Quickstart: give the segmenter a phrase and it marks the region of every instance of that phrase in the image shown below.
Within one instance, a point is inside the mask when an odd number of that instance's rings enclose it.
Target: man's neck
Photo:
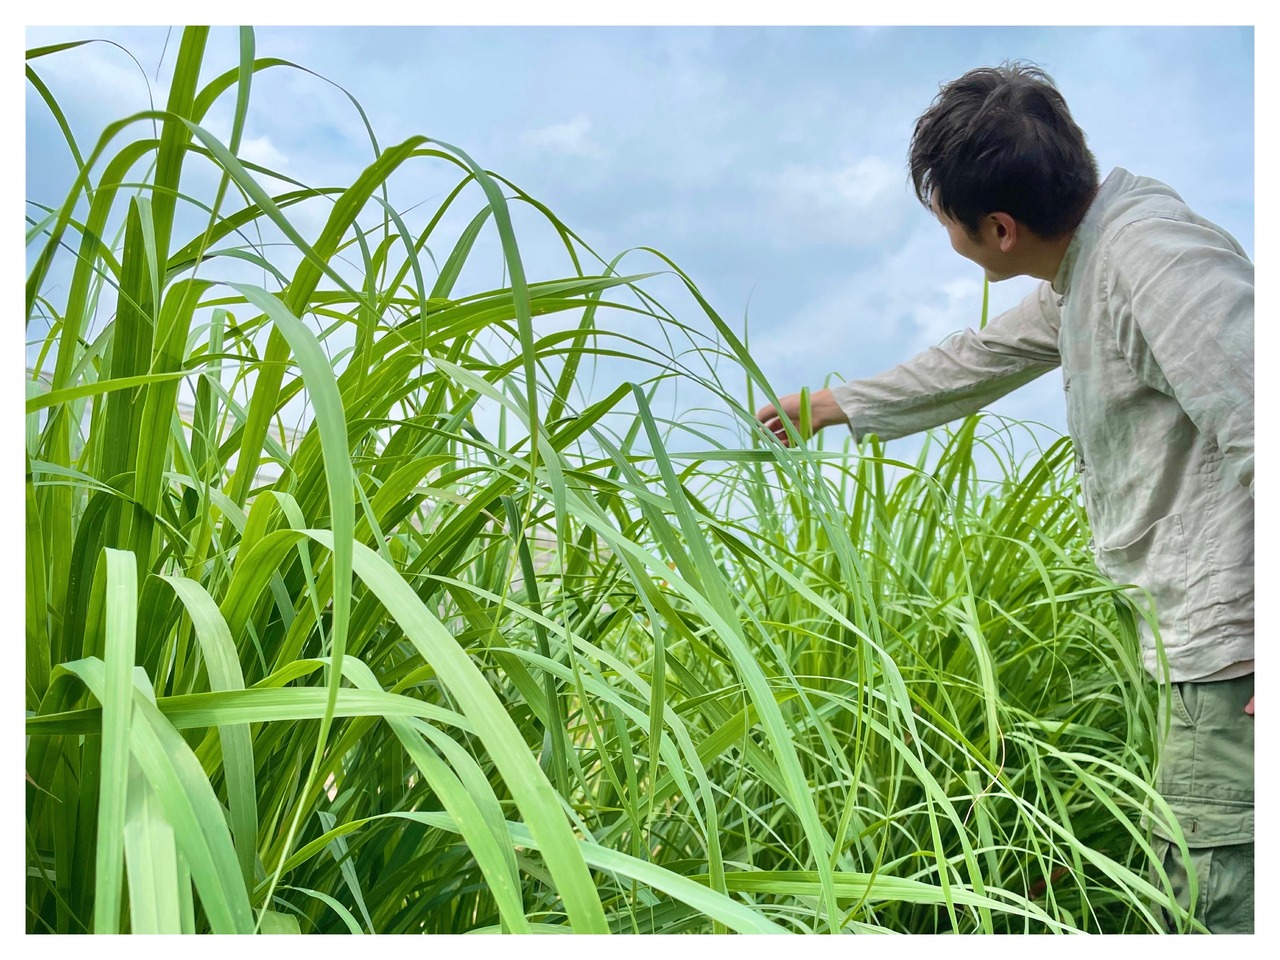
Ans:
[[[1056,278],[1066,253],[1075,234],[1074,230],[1060,237],[1050,240],[1037,240],[1031,248],[1026,251],[1027,259],[1022,272],[1026,275],[1053,283]]]
[[[1027,257],[1024,270],[1025,275],[1053,283],[1056,279],[1067,252],[1084,217],[1082,214],[1081,220],[1070,230],[1061,236],[1047,240],[1035,239],[1025,252]],[[1096,199],[1099,192],[1096,188],[1085,209],[1086,213]]]

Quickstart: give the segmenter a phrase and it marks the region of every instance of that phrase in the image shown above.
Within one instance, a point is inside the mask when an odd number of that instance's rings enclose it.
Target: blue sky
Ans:
[[[1254,47],[1251,27],[994,27],[594,27],[266,27],[256,30],[257,54],[290,59],[345,87],[362,105],[384,147],[420,133],[457,145],[543,202],[606,259],[633,246],[654,246],[682,266],[721,315],[737,326],[749,314],[753,354],[778,392],[876,373],[978,319],[983,291],[980,269],[952,253],[943,230],[913,198],[904,162],[912,124],[943,83],[972,67],[1016,58],[1035,61],[1056,78],[1105,173],[1117,166],[1166,181],[1199,212],[1229,229],[1252,254],[1254,247]],[[267,71],[256,78],[244,154],[310,184],[349,184],[372,155],[355,109],[337,89],[299,71]],[[144,73],[117,48],[99,43],[36,63],[83,141],[112,119],[147,107]],[[27,87],[27,198],[56,203],[69,180],[70,158],[53,122]],[[175,31],[161,67],[164,28],[55,28],[27,28],[28,47],[85,36],[111,39],[129,49],[142,66],[159,106],[178,38]],[[995,405],[1002,414],[1064,429],[1060,378],[1052,373]],[[532,226],[521,250],[533,277],[565,274],[542,233]],[[205,62],[210,74],[236,64],[236,31],[215,27]],[[447,187],[425,176],[398,181],[397,203],[415,204]],[[1030,292],[1035,281],[1017,279],[992,287],[993,313]],[[903,439],[894,452],[910,457],[916,442]]]

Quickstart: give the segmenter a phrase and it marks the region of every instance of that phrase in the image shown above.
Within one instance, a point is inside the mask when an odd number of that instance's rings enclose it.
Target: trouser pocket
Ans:
[[[1254,690],[1253,674],[1231,680],[1202,683],[1183,682],[1161,689],[1170,707],[1170,726],[1161,748],[1156,787],[1176,816],[1188,846],[1219,846],[1253,842],[1254,819],[1254,720],[1243,711]],[[1152,829],[1166,839],[1174,839],[1156,820]]]
[[[1177,845],[1161,838],[1156,838],[1154,848],[1156,858],[1168,880],[1175,902],[1185,911],[1191,910],[1194,895],[1193,917],[1214,934],[1253,933],[1254,926],[1254,847],[1252,843],[1189,848],[1186,859]],[[1186,920],[1166,903],[1157,904],[1158,915],[1168,933],[1186,932],[1191,928]],[[1152,870],[1152,880],[1155,886],[1164,890],[1164,884],[1157,871]]]
[[[1254,904],[1254,719],[1243,711],[1254,690],[1253,675],[1230,680],[1201,683],[1179,683],[1161,689],[1162,707],[1169,706],[1170,726],[1161,749],[1156,787],[1176,817],[1187,847],[1186,855],[1158,819],[1153,821],[1155,863],[1167,877],[1173,900],[1214,933],[1252,932]],[[1189,927],[1167,903],[1156,905],[1166,930],[1172,932]],[[1164,892],[1165,881],[1153,869],[1153,884]]]

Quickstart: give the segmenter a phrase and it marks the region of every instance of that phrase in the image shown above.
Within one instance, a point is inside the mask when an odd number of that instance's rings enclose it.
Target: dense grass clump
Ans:
[[[255,78],[295,66],[255,54],[253,33],[242,31],[240,64],[202,81],[206,29],[183,32],[166,104],[111,124],[83,152],[39,72],[43,56],[75,56],[75,45],[29,51],[28,77],[64,130],[79,175],[63,195],[29,203],[26,609],[27,926],[30,932],[948,932],[1153,930],[1168,883],[1149,884],[1143,809],[1168,816],[1150,789],[1155,713],[1142,678],[1131,601],[1092,567],[1065,439],[1021,463],[1003,451],[1010,425],[974,418],[938,439],[942,449],[915,465],[895,463],[880,446],[764,443],[747,412],[772,391],[739,338],[674,265],[650,250],[602,261],[547,209],[455,148],[420,136],[384,149],[370,133],[370,163],[349,187],[317,189],[238,158]],[[514,224],[530,217],[564,258],[561,275],[527,278]],[[393,180],[424,168],[454,178],[443,198],[411,210],[392,193]],[[676,386],[739,432],[734,441],[669,408]],[[976,448],[1007,471],[996,483],[974,476]],[[661,283],[686,305],[676,315],[654,298]]]

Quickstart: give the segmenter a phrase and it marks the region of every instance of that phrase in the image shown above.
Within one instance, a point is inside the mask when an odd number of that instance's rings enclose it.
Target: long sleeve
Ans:
[[[1149,218],[1127,225],[1109,245],[1107,267],[1108,309],[1121,350],[1137,377],[1150,387],[1175,398],[1197,429],[1220,449],[1227,466],[1252,496],[1254,489],[1254,268],[1237,244],[1220,231],[1201,223],[1171,218]]]
[[[856,380],[831,388],[856,440],[874,433],[885,441],[925,430],[973,413],[1060,365],[1058,331],[1060,315],[1058,300],[1048,283],[1043,283],[1019,305],[993,318],[983,330],[966,329],[893,368],[873,377]]]

